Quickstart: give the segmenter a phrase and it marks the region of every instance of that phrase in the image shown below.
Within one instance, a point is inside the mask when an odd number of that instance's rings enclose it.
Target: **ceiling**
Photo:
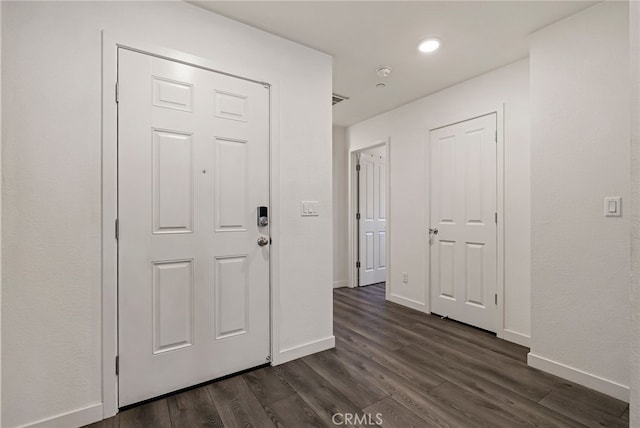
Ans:
[[[597,3],[596,1],[190,1],[195,5],[332,55],[333,59],[333,92],[351,98],[332,107],[334,124],[348,126],[473,77],[526,57],[528,53],[528,38],[531,33]],[[432,54],[423,54],[417,51],[417,44],[427,36],[436,36],[442,40],[442,48]],[[377,76],[376,69],[381,66],[392,67],[392,73],[386,80]],[[377,88],[376,84],[384,80],[385,88]]]

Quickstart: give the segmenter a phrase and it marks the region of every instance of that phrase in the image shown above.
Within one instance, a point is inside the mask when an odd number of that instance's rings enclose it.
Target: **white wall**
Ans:
[[[347,191],[348,187],[347,172],[347,151],[346,128],[334,125],[333,130],[333,220],[334,224],[333,233],[333,260],[334,264],[333,273],[333,287],[344,287],[348,285],[348,264],[349,260],[348,253],[348,208]]]
[[[120,31],[151,43],[210,59],[250,77],[265,78],[274,84],[275,133],[273,153],[274,177],[274,283],[279,292],[274,358],[278,362],[332,344],[332,282],[331,57],[180,2],[2,2],[3,156],[2,210],[3,220],[2,324],[6,327],[2,336],[2,427],[11,427],[46,419],[101,402],[101,30]],[[319,200],[321,217],[300,218],[299,200]]]
[[[530,330],[529,300],[530,288],[530,200],[529,161],[528,60],[522,60],[447,89],[350,127],[348,133],[350,151],[390,138],[390,237],[390,299],[427,312],[429,308],[428,280],[426,274],[428,259],[426,216],[429,200],[425,178],[429,173],[425,158],[425,151],[430,129],[493,111],[503,102],[505,106],[505,302],[504,334],[507,339],[527,343]],[[409,272],[409,283],[402,283],[401,272]]]
[[[382,146],[375,147],[368,149],[364,150],[360,153],[363,153],[371,155],[375,157],[378,156],[383,159],[386,157],[386,150],[387,152],[386,145]]]
[[[2,381],[2,335],[2,310],[2,253],[2,186],[3,177],[2,168],[2,107],[1,103],[2,95],[2,5],[0,2],[0,425],[2,420],[2,387],[1,389]]]
[[[532,190],[532,333],[530,364],[623,399],[628,399],[629,357],[630,188],[628,14],[626,2],[604,2],[537,32],[532,37],[530,54],[531,68],[532,144],[531,170]],[[603,217],[605,196],[622,196],[623,215],[620,219]]]
[[[630,394],[630,427],[640,426],[640,2],[630,2],[629,6],[630,38],[631,78],[631,169],[631,193],[632,211],[631,224],[632,228],[631,239],[631,276],[630,299],[631,303],[630,310],[631,314],[630,369],[629,385],[631,389]]]
[[[631,387],[631,395],[629,405],[630,426],[635,427],[640,426],[640,2],[629,2],[629,55],[631,59],[631,202],[632,206],[631,229],[631,285],[630,289],[631,307],[631,341],[629,386]]]

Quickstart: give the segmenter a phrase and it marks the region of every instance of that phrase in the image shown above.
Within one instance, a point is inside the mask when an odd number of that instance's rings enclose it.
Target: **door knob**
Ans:
[[[269,244],[269,238],[265,236],[260,236],[257,240],[257,244],[260,246],[264,246],[268,244]]]
[[[432,235],[437,235],[438,233],[438,229],[436,228],[429,228],[429,234]]]

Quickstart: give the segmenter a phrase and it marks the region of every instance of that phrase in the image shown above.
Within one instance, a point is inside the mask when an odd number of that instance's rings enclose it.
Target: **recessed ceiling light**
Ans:
[[[440,47],[441,43],[440,39],[434,38],[429,38],[424,40],[419,44],[418,49],[420,52],[427,53],[432,52],[436,50]]]

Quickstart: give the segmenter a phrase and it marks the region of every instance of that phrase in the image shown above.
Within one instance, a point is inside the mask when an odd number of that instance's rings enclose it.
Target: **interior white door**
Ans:
[[[269,236],[268,226],[258,227],[256,208],[269,205],[269,90],[262,85],[187,65],[120,48],[118,68],[119,92],[118,117],[118,202],[119,224],[118,256],[119,366],[119,405],[124,406],[208,380],[266,363],[270,350],[269,283],[269,245],[259,246],[256,239]]]
[[[360,266],[360,287],[385,281],[386,271],[386,195],[386,163],[384,157],[376,154],[361,153],[359,163],[360,167],[359,182],[359,201],[360,225],[359,230],[360,252],[359,256]]]
[[[430,223],[431,312],[495,332],[497,323],[496,287],[497,281],[497,196],[497,171],[496,114],[491,114],[432,131],[430,136],[431,152],[431,217]]]

